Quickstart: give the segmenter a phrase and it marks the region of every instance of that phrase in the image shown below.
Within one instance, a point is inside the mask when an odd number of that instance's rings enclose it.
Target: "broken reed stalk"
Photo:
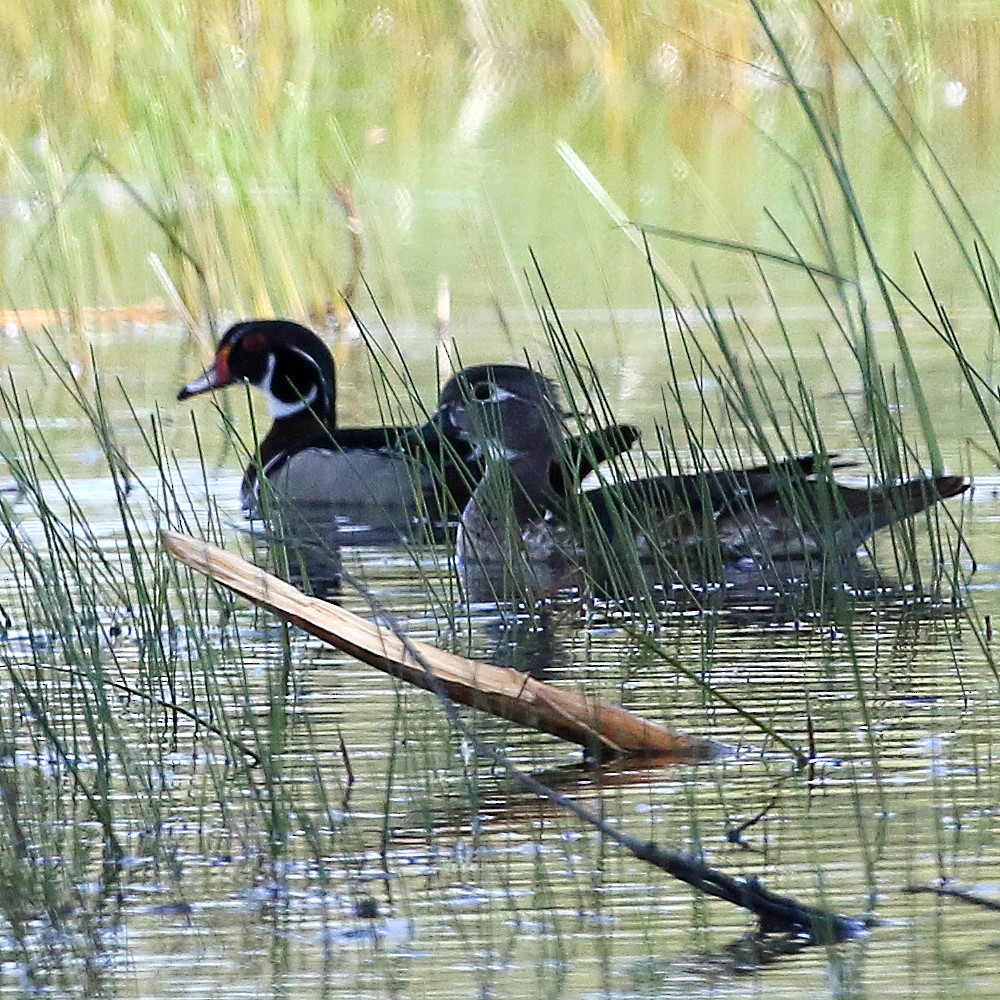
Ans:
[[[516,670],[470,660],[414,640],[403,641],[391,631],[323,600],[309,596],[235,555],[197,538],[162,530],[160,536],[165,549],[182,563],[363,662],[427,691],[439,686],[451,700],[584,746],[595,755],[645,755],[680,761],[701,761],[717,755],[722,748],[713,741],[678,734],[616,706],[604,704],[577,692],[555,688]]]
[[[501,767],[516,785],[563,808],[639,859],[656,867],[701,892],[745,909],[757,915],[761,932],[800,935],[809,943],[831,944],[857,937],[869,923],[863,919],[851,918],[768,891],[757,879],[733,877],[707,865],[698,857],[662,848],[653,842],[637,839],[586,807],[513,766],[498,750],[487,745],[462,721],[448,694],[457,689],[465,699],[462,703],[480,707],[484,675],[495,681],[516,671],[475,663],[412,640],[393,629],[381,629],[341,609],[309,597],[287,584],[219,548],[183,535],[161,530],[161,539],[168,552],[180,561],[359,658],[435,693],[442,701],[451,721],[471,743],[478,755]],[[614,710],[631,721],[629,730],[658,735],[656,748],[630,751],[678,759],[677,745],[699,751],[702,759],[721,749],[710,741],[677,736],[621,710]],[[550,705],[543,699],[544,712],[534,723],[540,730],[553,731],[540,722],[552,722],[561,735],[569,729],[564,704],[555,716],[549,714]],[[601,733],[593,728],[595,703],[577,698],[577,705],[590,715],[578,734],[590,745]],[[504,717],[524,721],[523,707],[512,706],[490,691],[489,710],[505,707]],[[477,682],[471,687],[448,679],[447,670],[459,669]],[[333,621],[352,632],[349,640],[328,629]],[[566,694],[535,681],[531,683],[553,696]],[[522,694],[529,679],[517,674]],[[608,743],[606,735],[600,745],[606,750],[621,745]],[[668,743],[676,745],[670,752],[658,748]]]

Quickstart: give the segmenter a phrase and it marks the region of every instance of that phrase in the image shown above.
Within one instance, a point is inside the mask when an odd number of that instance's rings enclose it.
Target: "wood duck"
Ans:
[[[393,426],[346,428],[336,426],[336,382],[332,354],[316,334],[295,322],[277,319],[243,321],[232,326],[221,339],[212,365],[178,392],[179,401],[244,381],[260,389],[267,398],[273,422],[242,478],[241,495],[245,509],[260,512],[259,474],[263,474],[277,499],[300,505],[315,505],[368,522],[379,513],[391,514],[393,522],[410,523],[417,511],[439,518],[457,517],[468,501],[485,468],[480,448],[449,422],[432,420],[422,427]],[[574,438],[549,473],[557,489],[568,491],[597,463],[632,446],[639,437],[637,428],[621,425]],[[516,370],[518,366],[497,366],[497,372]]]
[[[587,575],[607,578],[614,564],[626,556],[656,558],[676,568],[719,566],[748,559],[773,565],[775,560],[848,559],[878,530],[917,514],[937,501],[963,493],[970,485],[960,476],[925,477],[887,486],[860,488],[835,483],[829,471],[843,464],[809,454],[755,467],[661,476],[609,484],[575,494],[554,489],[548,472],[563,447],[565,433],[552,384],[536,373],[513,382],[485,365],[460,371],[442,390],[438,419],[448,422],[483,449],[487,470],[462,514],[456,549],[459,566],[504,566],[532,591],[575,582],[581,567],[587,567]]]

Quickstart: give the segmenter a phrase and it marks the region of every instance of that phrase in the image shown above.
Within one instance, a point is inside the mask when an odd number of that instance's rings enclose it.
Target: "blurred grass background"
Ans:
[[[435,309],[436,273],[473,272],[479,300],[508,299],[527,244],[545,249],[580,233],[579,209],[552,146],[564,138],[596,169],[629,216],[748,239],[760,224],[760,204],[769,197],[789,201],[787,177],[764,155],[756,130],[775,135],[790,153],[809,159],[808,140],[772,52],[745,0],[697,0],[605,2],[323,3],[210,2],[191,6],[93,0],[72,4],[10,0],[0,12],[0,97],[3,101],[0,212],[5,251],[0,273],[0,304],[7,309],[57,306],[83,317],[85,307],[171,302],[171,286],[196,317],[212,304],[244,312],[322,316],[356,274],[349,219],[337,187],[350,191],[378,299],[392,312],[426,317]],[[774,28],[805,84],[836,96],[863,167],[892,190],[901,257],[923,215],[884,136],[863,141],[875,123],[870,110],[854,116],[855,73],[837,42],[836,31],[863,54],[867,70],[969,167],[992,151],[994,86],[1000,60],[1000,24],[990,2],[786,2],[765,5]],[[607,262],[603,281],[634,297],[647,283]],[[107,167],[125,176],[156,214],[154,225]],[[555,272],[577,273],[580,263],[554,251],[543,258]],[[194,268],[171,244],[173,236],[205,270],[204,293]],[[608,235],[599,226],[590,238],[600,258]],[[518,258],[509,277],[499,262],[506,251]]]

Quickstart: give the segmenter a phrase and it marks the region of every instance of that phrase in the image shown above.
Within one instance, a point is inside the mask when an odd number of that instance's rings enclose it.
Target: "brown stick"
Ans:
[[[411,681],[440,695],[446,690],[455,701],[478,706],[484,679],[502,680],[505,689],[513,673],[520,694],[531,686],[545,690],[548,701],[570,698],[585,715],[574,740],[590,747],[596,737],[601,747],[624,753],[619,733],[611,743],[594,724],[617,714],[631,721],[630,732],[637,730],[649,738],[646,746],[628,751],[678,759],[703,759],[722,748],[712,742],[674,735],[629,713],[566,694],[507,668],[479,664],[382,630],[344,610],[309,597],[242,560],[202,541],[170,532],[160,532],[166,549],[181,561],[337,646],[358,655],[357,637],[343,645],[339,634],[326,631],[333,619],[355,631],[376,633],[377,646],[359,658],[406,680],[417,665],[423,678]],[[445,701],[451,719],[479,754],[505,770],[516,785],[566,809],[636,856],[707,894],[731,902],[758,915],[762,932],[807,934],[810,942],[827,944],[856,937],[868,924],[767,891],[756,879],[736,879],[706,865],[700,858],[660,848],[655,843],[630,836],[610,821],[516,768],[503,754],[485,744],[457,715],[453,705]],[[570,724],[562,710],[555,716],[539,715],[537,727],[561,736]],[[522,708],[507,703],[510,694],[505,690],[503,698],[490,691],[491,706],[510,710],[496,713],[521,721]],[[460,667],[476,684],[470,687],[440,675],[441,669]],[[282,609],[283,600],[290,600],[297,610]],[[387,657],[391,648],[399,658],[399,663]],[[314,611],[323,623],[312,620]]]
[[[451,700],[568,740],[599,754],[642,754],[687,761],[709,759],[722,749],[712,741],[680,735],[616,706],[607,705],[573,691],[553,687],[517,671],[467,659],[410,639],[405,643],[388,630],[325,601],[311,597],[235,555],[199,539],[164,530],[160,536],[165,549],[179,561],[356,658],[417,687],[428,690],[439,685]]]

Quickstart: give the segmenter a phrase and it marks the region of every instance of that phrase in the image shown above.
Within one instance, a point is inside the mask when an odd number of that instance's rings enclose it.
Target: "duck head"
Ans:
[[[487,458],[502,458],[510,461],[529,456],[543,457],[548,461],[554,456],[562,428],[557,396],[553,383],[537,372],[519,365],[480,365],[464,369],[448,381],[442,390],[436,418],[452,425],[463,437],[477,445]]]
[[[335,395],[335,378],[332,354],[316,334],[299,324],[285,320],[250,320],[235,324],[226,332],[218,346],[214,360],[201,377],[192,380],[178,392],[178,401],[245,381],[260,389],[267,398],[272,417],[277,420],[294,416],[307,410],[322,418],[331,419],[334,413]]]

